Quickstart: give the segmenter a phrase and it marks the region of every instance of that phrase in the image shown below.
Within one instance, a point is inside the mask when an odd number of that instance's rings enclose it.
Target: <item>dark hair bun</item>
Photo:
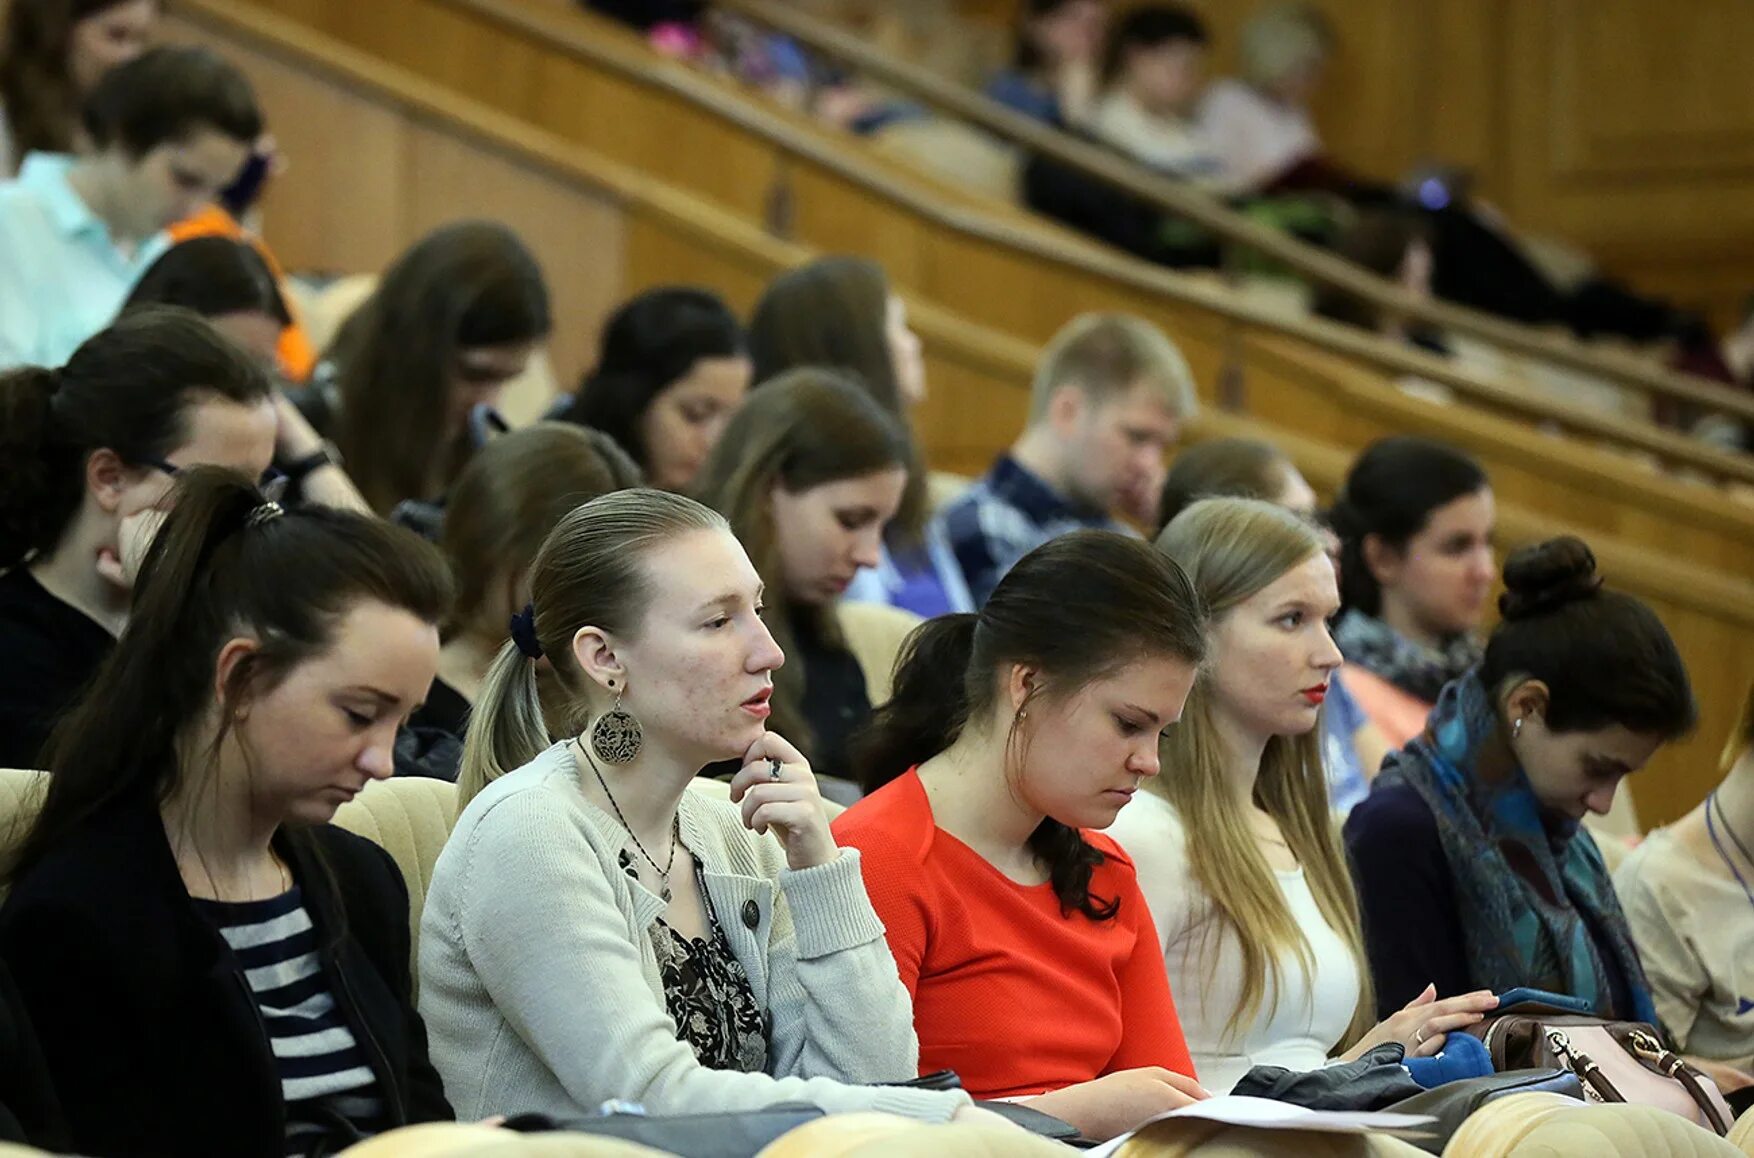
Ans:
[[[1502,569],[1506,590],[1498,602],[1504,620],[1515,620],[1543,614],[1575,601],[1590,598],[1601,588],[1602,578],[1597,574],[1595,557],[1586,543],[1576,537],[1566,536],[1519,549],[1510,555]]]

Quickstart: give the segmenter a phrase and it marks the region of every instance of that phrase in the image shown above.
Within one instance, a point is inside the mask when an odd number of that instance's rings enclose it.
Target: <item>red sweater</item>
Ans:
[[[1108,858],[1094,873],[1090,890],[1096,898],[1120,898],[1119,913],[1114,919],[1096,922],[1079,913],[1064,917],[1051,885],[1025,886],[1013,882],[961,841],[936,827],[926,791],[912,770],[844,812],[832,825],[840,844],[860,849],[865,883],[913,1003],[922,1074],[954,1069],[974,1098],[991,1099],[1039,1094],[1135,1067],[1159,1066],[1193,1077],[1194,1069],[1171,997],[1163,954],[1131,860],[1106,836],[1086,831],[1085,838]]]

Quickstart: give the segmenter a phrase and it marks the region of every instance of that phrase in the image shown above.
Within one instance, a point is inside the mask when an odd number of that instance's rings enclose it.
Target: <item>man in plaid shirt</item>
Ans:
[[[977,604],[983,603],[1008,569],[1030,550],[1063,533],[1082,528],[1128,530],[1119,517],[1154,526],[1166,451],[1197,407],[1194,383],[1184,356],[1162,332],[1141,319],[1119,314],[1090,314],[1077,318],[1061,330],[1044,353],[1033,384],[1030,425],[988,473],[937,515]]]

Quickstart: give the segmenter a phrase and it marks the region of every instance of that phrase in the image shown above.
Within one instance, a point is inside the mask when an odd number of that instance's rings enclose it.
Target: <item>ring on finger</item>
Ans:
[[[1417,1046],[1422,1046],[1426,1040],[1426,1036],[1422,1027],[1416,1029],[1414,1035],[1415,1042]]]
[[[771,781],[780,781],[782,777],[782,760],[770,757],[768,760],[769,770],[769,777]]]

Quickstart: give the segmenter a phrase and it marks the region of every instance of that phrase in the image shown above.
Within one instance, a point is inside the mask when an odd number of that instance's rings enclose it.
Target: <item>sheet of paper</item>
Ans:
[[[1204,1100],[1155,1118],[1140,1127],[1142,1131],[1155,1122],[1178,1118],[1195,1118],[1254,1128],[1352,1134],[1372,1132],[1397,1133],[1415,1131],[1435,1121],[1431,1116],[1380,1112],[1318,1111],[1268,1099],[1225,1095]],[[1110,1158],[1133,1134],[1129,1134],[1086,1152],[1092,1158]]]

